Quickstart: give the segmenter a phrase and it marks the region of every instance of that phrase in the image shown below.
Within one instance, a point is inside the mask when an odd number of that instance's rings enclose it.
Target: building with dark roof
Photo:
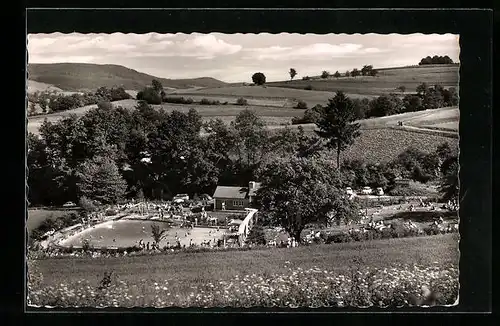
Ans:
[[[250,181],[248,187],[228,186],[217,186],[217,187],[213,196],[214,202],[214,210],[242,210],[249,207],[253,200],[257,191],[261,184],[261,183]]]

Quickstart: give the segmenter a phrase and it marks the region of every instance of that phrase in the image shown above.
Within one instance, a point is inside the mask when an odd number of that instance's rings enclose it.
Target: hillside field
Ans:
[[[180,91],[175,91],[179,96],[190,97],[196,96],[201,98],[209,96],[216,99],[220,96],[225,96],[234,101],[241,96],[249,101],[254,100],[267,101],[271,103],[267,105],[279,106],[283,106],[282,102],[284,99],[289,106],[294,106],[298,100],[306,102],[309,107],[313,107],[318,104],[325,105],[335,94],[331,91],[322,91],[298,89],[282,87],[260,86],[234,86],[230,87],[208,88],[199,89],[195,91],[186,92]],[[349,92],[347,93],[350,98],[372,98],[375,96]]]
[[[394,92],[396,87],[405,86],[407,92],[415,92],[416,87],[420,84],[425,82],[430,85],[439,84],[446,88],[449,87],[458,87],[459,81],[459,65],[434,65],[430,67],[423,66],[394,68],[380,70],[377,76],[341,77],[337,79],[333,77],[326,79],[317,78],[310,80],[302,80],[298,79],[293,81],[273,82],[266,83],[267,86],[302,89],[310,85],[314,91],[322,91],[335,92],[340,89],[349,94],[372,95],[378,96],[384,94]],[[335,70],[329,71],[333,74]],[[343,74],[344,70],[339,72]]]

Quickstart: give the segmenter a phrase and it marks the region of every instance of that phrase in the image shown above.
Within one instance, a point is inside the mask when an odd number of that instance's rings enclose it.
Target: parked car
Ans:
[[[176,203],[181,203],[185,201],[188,201],[189,199],[189,195],[185,194],[177,194],[177,195],[173,197],[173,202]]]
[[[65,207],[76,207],[76,204],[70,201],[68,202],[67,202],[62,206]]]
[[[372,194],[372,189],[369,187],[363,187],[363,190],[362,188],[361,193],[365,195],[369,195]]]
[[[379,187],[377,188],[376,189],[376,194],[380,196],[384,195],[384,193],[383,188]]]

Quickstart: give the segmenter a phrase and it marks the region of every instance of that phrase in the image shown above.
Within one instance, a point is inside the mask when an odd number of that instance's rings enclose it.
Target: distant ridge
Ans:
[[[120,65],[104,64],[72,63],[57,63],[53,64],[28,64],[28,79],[31,80],[52,85],[66,91],[78,91],[95,90],[100,87],[123,87],[127,90],[139,90],[146,86],[151,84],[152,79],[156,79],[160,81],[165,88],[170,88],[183,89],[197,87],[209,87],[211,88],[224,86],[228,84],[222,81],[209,77],[205,77],[190,79],[171,79],[161,78],[146,74]]]

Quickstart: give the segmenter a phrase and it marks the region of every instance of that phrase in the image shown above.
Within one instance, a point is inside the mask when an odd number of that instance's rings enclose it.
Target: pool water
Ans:
[[[87,239],[90,245],[97,248],[104,247],[125,247],[137,245],[141,238],[146,245],[149,241],[152,245],[153,239],[151,229],[152,225],[157,224],[162,229],[167,229],[167,234],[160,243],[161,248],[169,243],[171,245],[175,245],[176,241],[176,234],[180,239],[181,246],[185,245],[189,246],[191,238],[193,244],[198,245],[207,240],[216,240],[221,239],[226,230],[221,228],[218,232],[215,228],[196,227],[192,229],[187,229],[176,227],[167,227],[167,223],[161,222],[130,220],[120,220],[116,221],[105,222],[85,230],[70,237],[60,242],[59,244],[66,247],[73,246],[77,247],[82,245],[82,242]]]

